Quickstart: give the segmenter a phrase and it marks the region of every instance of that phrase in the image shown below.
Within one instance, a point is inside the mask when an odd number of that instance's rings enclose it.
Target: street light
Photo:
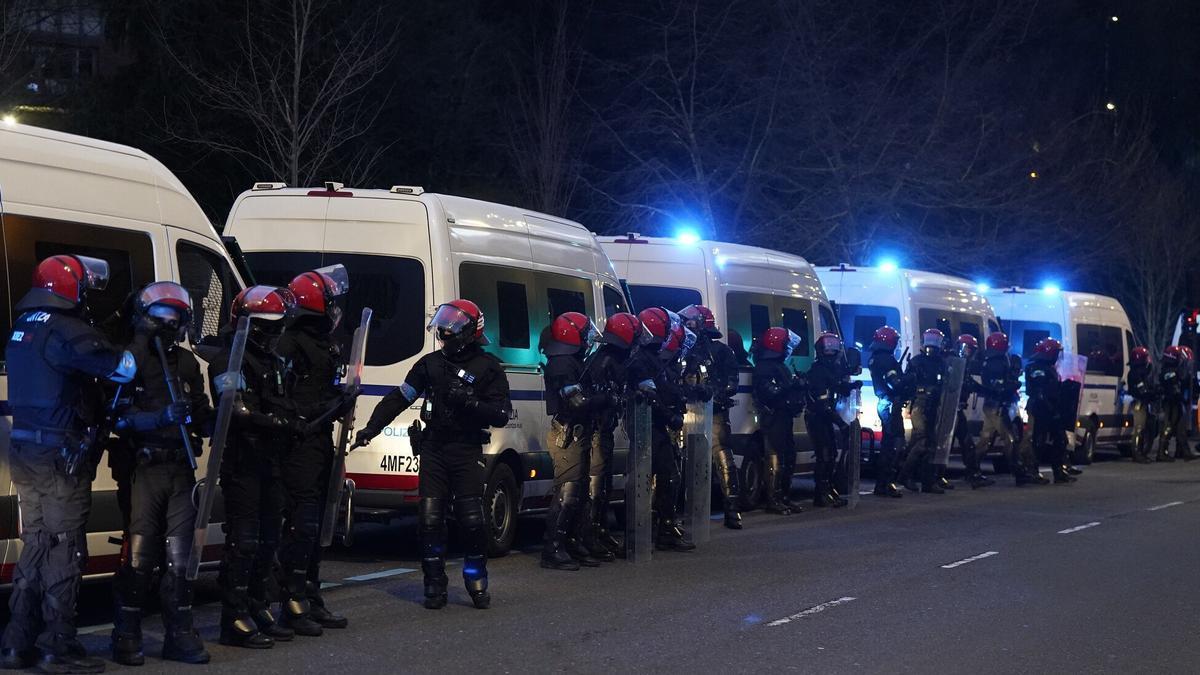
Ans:
[[[1114,22],[1114,23],[1119,21],[1119,17],[1114,15],[1115,16],[1111,16],[1111,21]]]
[[[17,122],[15,116],[11,114],[3,115],[2,122],[7,126],[15,126]]]
[[[1037,171],[1030,171],[1029,176],[1032,179],[1036,179],[1040,176],[1039,175]]]
[[[1110,111],[1115,111],[1116,107],[1115,103],[1110,101],[1105,104],[1106,109]]]

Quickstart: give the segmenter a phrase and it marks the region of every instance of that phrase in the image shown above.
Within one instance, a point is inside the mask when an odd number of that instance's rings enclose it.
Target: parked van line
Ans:
[[[7,336],[14,320],[13,306],[28,291],[33,268],[42,259],[55,254],[75,253],[107,260],[112,276],[105,291],[88,293],[91,317],[100,323],[119,308],[131,292],[154,280],[175,280],[187,288],[195,304],[193,330],[197,336],[214,336],[228,315],[231,300],[243,285],[214,228],[179,180],[152,156],[130,147],[18,124],[0,126],[0,233],[5,253],[0,263],[4,285],[0,303],[0,329]],[[115,571],[121,547],[109,540],[121,537],[122,517],[117,505],[116,485],[104,460],[93,484],[93,509],[87,527],[90,575]],[[20,553],[18,503],[9,472],[8,452],[12,418],[7,405],[8,377],[0,372],[0,482],[0,583],[10,583],[12,566]],[[222,541],[219,513],[208,539],[213,554]]]
[[[952,339],[963,334],[974,335],[982,345],[987,334],[999,330],[995,314],[988,300],[972,281],[954,276],[917,270],[891,267],[853,266],[843,264],[834,266],[818,266],[816,272],[835,308],[848,344],[865,350],[870,346],[874,331],[884,325],[893,326],[900,334],[899,350],[914,355],[920,350],[921,332],[936,327]],[[871,386],[869,372],[865,370],[858,378],[866,383],[862,390],[861,427],[872,430],[869,452],[873,455],[881,436],[881,427],[877,411],[877,399]],[[973,406],[967,406],[968,423],[975,431],[982,425],[982,413]],[[864,352],[864,364],[870,356]]]
[[[601,325],[605,316],[629,307],[613,269],[591,232],[579,223],[525,209],[449,195],[428,193],[418,186],[396,186],[390,190],[347,188],[333,182],[320,189],[292,188],[266,182],[240,195],[232,207],[224,234],[236,238],[258,282],[284,284],[300,271],[336,263],[344,263],[352,281],[345,314],[347,336],[365,305],[374,308],[359,415],[364,420],[378,400],[402,380],[418,357],[436,347],[425,327],[436,305],[462,296],[476,302],[484,312],[488,350],[503,361],[515,404],[509,426],[492,431],[485,453],[488,461],[485,494],[493,554],[508,550],[516,534],[517,514],[540,511],[548,505],[553,485],[553,468],[544,442],[550,425],[545,413],[539,338],[554,316],[571,310],[585,313]],[[412,456],[406,430],[418,414],[416,406],[400,415],[371,445],[353,452],[347,460],[347,475],[356,482],[353,510],[359,517],[382,520],[416,507],[420,458]],[[616,471],[623,474],[627,442],[618,433]],[[616,497],[622,496],[623,478],[615,478]]]
[[[757,416],[751,395],[751,371],[749,354],[755,339],[772,326],[784,325],[802,338],[790,364],[803,373],[812,365],[814,337],[825,331],[838,332],[837,323],[821,283],[810,264],[803,257],[762,248],[714,241],[684,241],[631,234],[623,237],[601,237],[601,243],[626,288],[636,310],[659,305],[676,311],[690,304],[708,305],[742,365],[737,403],[730,411],[733,449],[742,472],[746,503],[753,506],[760,497],[763,472],[761,448],[756,435]],[[810,466],[813,460],[803,417],[798,415],[794,428],[799,452],[798,466]]]
[[[1040,290],[1012,287],[992,290],[985,293],[997,311],[1002,329],[1009,335],[1012,348],[1027,360],[1039,340],[1049,337],[1061,340],[1065,353],[1088,357],[1074,450],[1075,462],[1089,462],[1097,444],[1126,444],[1132,440],[1132,405],[1126,405],[1123,396],[1130,354],[1135,342],[1130,321],[1121,303],[1114,298],[1096,294],[1046,289]]]

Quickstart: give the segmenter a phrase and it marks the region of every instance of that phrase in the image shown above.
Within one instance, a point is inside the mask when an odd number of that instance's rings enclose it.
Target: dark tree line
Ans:
[[[1051,276],[1067,286],[1116,294],[1129,307],[1144,341],[1160,346],[1180,305],[1200,246],[1195,215],[1197,73],[1200,9],[1185,1],[1095,3],[1084,0],[639,0],[510,0],[506,2],[378,2],[360,0],[10,0],[0,19],[0,110],[47,97],[20,86],[38,66],[23,57],[42,36],[29,28],[34,17],[86,8],[101,17],[113,67],[76,83],[27,121],[137,145],[160,157],[182,177],[217,224],[235,195],[257,179],[309,184],[330,180],[380,188],[400,182],[527,206],[580,220],[597,232],[666,234],[686,224],[709,237],[791,250],[817,262],[867,263],[889,253],[910,265],[1003,283],[1034,285]]]

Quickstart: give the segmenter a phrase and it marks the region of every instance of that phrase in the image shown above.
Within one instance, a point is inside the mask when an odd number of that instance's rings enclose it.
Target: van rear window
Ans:
[[[421,261],[411,258],[363,254],[299,252],[253,252],[245,255],[258,283],[285,286],[297,275],[305,271],[333,264],[344,264],[350,279],[350,292],[344,306],[341,336],[346,342],[359,323],[363,307],[371,307],[374,312],[368,341],[366,364],[372,366],[392,365],[419,354],[425,346],[427,319],[425,313],[425,271]]]
[[[1077,353],[1087,357],[1087,373],[1121,378],[1124,372],[1125,357],[1122,342],[1122,331],[1119,327],[1088,324],[1078,324],[1077,329]]]
[[[845,333],[843,337],[846,346],[855,346],[861,349],[868,347],[871,343],[874,333],[877,329],[886,325],[900,330],[900,320],[899,311],[893,307],[858,304],[840,304],[836,306],[840,325]]]
[[[973,335],[978,339],[982,340],[981,329],[983,322],[983,317],[979,315],[942,309],[928,308],[919,308],[918,313],[919,332],[934,328],[941,330],[945,335],[947,341],[951,341],[964,334]]]
[[[640,311],[652,307],[662,307],[676,312],[692,304],[702,304],[702,298],[699,291],[687,288],[629,284],[628,288],[634,311]]]
[[[1002,317],[1001,328],[1009,338],[1011,348],[1019,347],[1022,358],[1027,359],[1031,356],[1036,345],[1043,339],[1050,337],[1061,340],[1062,336],[1061,326],[1057,323],[1047,322],[1009,320]]]

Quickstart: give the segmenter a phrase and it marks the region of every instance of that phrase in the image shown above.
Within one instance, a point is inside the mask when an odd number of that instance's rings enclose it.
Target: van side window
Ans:
[[[621,312],[629,312],[630,308],[623,294],[616,289],[606,284],[603,287],[603,296],[605,308],[605,317],[611,316],[616,313]]]
[[[691,304],[702,304],[702,298],[700,292],[694,289],[647,285],[629,284],[628,288],[630,298],[636,311],[641,311],[651,307],[659,306],[676,312]]]
[[[800,337],[800,342],[794,351],[795,355],[803,356],[808,354],[811,340],[809,315],[808,310],[783,307],[780,312],[783,327],[787,328]]]
[[[921,308],[918,312],[919,333],[934,327],[942,331],[948,340],[953,340],[962,334],[969,334],[974,336],[978,339],[982,339],[980,328],[983,323],[983,319],[980,315],[941,309],[927,308]]]
[[[155,280],[155,272],[152,239],[147,233],[8,213],[3,217],[3,232],[5,251],[5,270],[9,287],[3,315],[3,331],[6,336],[11,330],[12,306],[28,292],[33,269],[44,258],[60,254],[78,254],[104,259],[110,266],[110,278],[105,290],[88,292],[89,315],[101,326],[113,319],[133,291]]]
[[[191,296],[193,304],[193,334],[203,338],[216,335],[229,316],[231,302],[238,290],[238,285],[228,264],[222,257],[198,245],[185,241],[178,241],[176,248],[180,282]]]
[[[996,321],[992,319],[987,320],[989,333],[1000,332],[1000,327]]]
[[[549,272],[538,271],[534,273],[535,283],[537,290],[535,304],[531,315],[533,327],[540,336],[544,330],[548,328],[554,318],[565,312],[579,312],[595,320],[594,286],[590,279]]]
[[[861,348],[870,345],[875,331],[886,324],[900,331],[900,319],[899,312],[896,308],[883,306],[839,303],[837,307],[838,316],[842,330],[847,332],[842,336],[847,346],[857,346]]]
[[[970,335],[974,337],[982,343],[983,339],[980,329],[980,324],[973,321],[964,321],[966,320],[960,322],[960,335]]]
[[[425,292],[425,274],[422,262],[413,258],[363,254],[302,252],[253,252],[245,255],[258,283],[285,286],[297,275],[305,271],[339,263],[345,265],[350,281],[350,293],[343,306],[344,315],[338,336],[346,343],[358,325],[363,307],[371,307],[374,311],[366,354],[366,365],[375,366],[391,365],[419,354],[424,348],[426,337]]]
[[[1124,356],[1122,346],[1122,330],[1116,327],[1080,323],[1077,327],[1077,353],[1087,357],[1087,373],[1116,377],[1121,377],[1124,371]]]
[[[496,317],[498,322],[498,346],[506,348],[528,349],[530,345],[530,331],[528,318],[529,314],[526,284],[506,281],[496,281],[497,307]]]
[[[829,332],[838,333],[837,326],[832,310],[827,306],[823,304],[818,304],[818,313],[820,325],[820,332]]]
[[[1125,343],[1125,359],[1128,364],[1131,360],[1131,352],[1135,345],[1133,333],[1127,330],[1125,333],[1126,342]]]

